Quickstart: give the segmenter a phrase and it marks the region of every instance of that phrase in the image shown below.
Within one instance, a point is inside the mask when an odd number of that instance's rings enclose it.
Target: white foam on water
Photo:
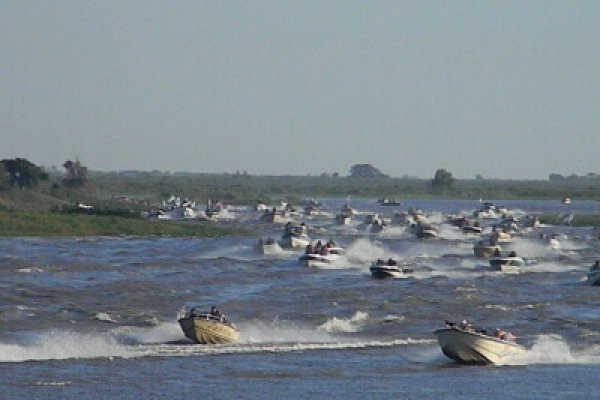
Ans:
[[[369,318],[368,313],[359,311],[357,311],[353,316],[347,319],[340,318],[334,317],[319,326],[318,329],[329,333],[342,332],[349,333],[356,332],[363,326],[367,323]]]
[[[386,251],[384,247],[365,238],[362,238],[355,241],[349,246],[345,252],[345,257],[350,263],[361,264],[365,264],[369,265],[374,261],[380,258],[386,258]]]
[[[136,355],[126,347],[119,344],[113,335],[108,334],[90,333],[80,333],[68,331],[53,330],[35,334],[27,343],[0,343],[0,362],[20,362],[32,360],[52,360],[90,358],[131,357]]]
[[[537,338],[535,342],[529,350],[522,354],[504,359],[501,364],[506,365],[550,364],[600,364],[600,345],[593,345],[584,349],[577,350],[573,350],[567,342],[561,337],[557,335],[542,335]]]

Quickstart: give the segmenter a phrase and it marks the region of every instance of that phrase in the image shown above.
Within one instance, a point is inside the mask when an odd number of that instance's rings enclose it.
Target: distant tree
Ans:
[[[356,164],[351,167],[350,172],[350,177],[355,178],[384,178],[389,176],[384,174],[380,170],[376,168],[369,164]]]
[[[87,180],[87,175],[88,169],[81,164],[79,160],[74,161],[68,160],[62,165],[66,170],[65,176],[63,177],[62,182],[63,186],[70,188],[77,188],[83,186]]]
[[[555,173],[553,173],[549,175],[549,180],[552,181],[556,181],[563,180],[566,178],[563,175]]]
[[[336,178],[339,177],[339,173],[337,172],[333,172],[332,175],[332,177]]]
[[[9,175],[6,170],[3,163],[0,162],[0,187],[6,186],[4,185],[9,182]]]
[[[438,169],[436,172],[434,177],[430,184],[434,191],[439,192],[443,192],[449,189],[454,185],[455,179],[450,172],[445,169]]]
[[[19,158],[13,159],[5,159],[0,161],[5,171],[2,176],[4,180],[7,175],[10,187],[18,186],[21,188],[26,187],[30,188],[38,185],[39,181],[48,179],[48,174],[40,167],[25,159]]]
[[[483,180],[485,178],[480,174],[476,174],[475,179],[479,180]]]

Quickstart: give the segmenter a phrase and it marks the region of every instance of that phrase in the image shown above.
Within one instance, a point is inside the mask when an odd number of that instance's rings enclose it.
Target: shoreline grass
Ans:
[[[231,235],[244,236],[253,234],[249,229],[233,226],[224,227],[204,222],[187,222],[163,221],[128,218],[113,216],[103,216],[68,214],[60,214],[44,212],[13,210],[0,210],[0,237],[41,236],[141,236],[217,237]]]

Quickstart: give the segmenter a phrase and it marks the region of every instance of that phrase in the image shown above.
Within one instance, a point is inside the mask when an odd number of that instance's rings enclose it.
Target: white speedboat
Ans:
[[[396,263],[378,261],[373,263],[370,267],[370,271],[373,277],[381,279],[388,278],[406,278],[410,274],[414,272],[411,268],[403,268]]]
[[[344,253],[344,249],[334,245],[327,248],[326,254],[322,254],[319,248],[315,248],[315,251],[303,255],[298,259],[302,264],[308,267],[319,267],[321,268],[326,267],[334,262]]]
[[[240,333],[238,329],[223,316],[214,315],[210,313],[200,314],[195,314],[193,309],[183,317],[178,319],[178,321],[186,337],[195,342],[201,344],[224,344],[236,342],[239,338]]]
[[[342,213],[343,214],[340,214],[336,215],[336,222],[340,225],[348,225],[350,224],[352,219],[351,215]]]
[[[296,248],[305,248],[311,241],[307,233],[307,229],[306,225],[302,224],[298,226],[293,226],[289,221],[285,227],[284,232],[280,241],[281,247]]]
[[[489,263],[491,267],[495,270],[508,272],[513,271],[520,271],[520,268],[526,264],[525,260],[521,257],[515,256],[493,256],[489,258]]]
[[[455,326],[442,329],[434,331],[442,351],[446,356],[458,362],[474,364],[494,364],[500,362],[508,357],[521,354],[527,350],[514,341],[501,339],[470,329],[462,329]]]
[[[417,223],[417,224],[414,229],[416,236],[421,239],[426,239],[437,238],[438,236],[438,230],[434,227],[431,225],[424,223]]]
[[[597,286],[600,285],[600,264],[597,260],[595,263],[590,269],[587,275],[588,281],[591,285]]]
[[[266,255],[280,254],[283,251],[280,245],[274,239],[270,237],[266,239],[259,239],[256,247],[258,252],[261,254]]]

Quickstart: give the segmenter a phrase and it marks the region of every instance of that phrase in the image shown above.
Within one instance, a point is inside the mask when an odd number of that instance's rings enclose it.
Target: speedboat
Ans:
[[[488,258],[492,256],[495,252],[499,252],[503,249],[497,244],[492,244],[491,242],[482,240],[477,242],[474,246],[473,250],[476,257],[483,258]]]
[[[276,224],[284,223],[286,219],[285,217],[285,213],[281,211],[274,210],[270,210],[266,209],[263,213],[260,218],[260,221],[263,222],[269,223]]]
[[[491,267],[495,270],[502,271],[519,271],[521,267],[525,265],[525,261],[522,257],[514,256],[493,256],[489,258],[489,263]]]
[[[443,353],[449,358],[461,363],[478,364],[494,364],[500,362],[508,357],[521,354],[527,350],[524,347],[511,340],[502,339],[485,334],[484,331],[477,331],[473,329],[463,329],[454,325],[452,325],[446,328],[437,330],[434,333],[437,337],[440,346]]]
[[[424,223],[417,223],[416,227],[415,228],[415,233],[417,237],[422,239],[437,238],[438,236],[438,230],[434,227],[431,225]]]
[[[407,268],[402,268],[395,262],[387,262],[380,261],[372,263],[370,267],[370,271],[373,277],[381,279],[388,278],[406,278],[408,274],[412,273],[414,270]]]
[[[378,203],[382,206],[399,206],[402,204],[394,198],[388,199],[390,198],[382,198],[378,200]]]
[[[600,265],[597,261],[590,269],[587,275],[588,281],[591,285],[597,286],[600,285]]]
[[[492,231],[491,236],[494,241],[498,243],[507,243],[512,241],[512,237],[511,237],[510,233],[502,231],[497,230],[493,230],[495,231]]]
[[[324,268],[331,264],[340,257],[340,253],[331,252],[331,253],[325,255],[313,253],[311,254],[306,254],[300,257],[299,259],[305,266],[310,267]]]
[[[323,268],[334,262],[344,253],[344,249],[340,247],[334,245],[327,248],[327,254],[321,254],[318,247],[314,252],[307,253],[301,256],[299,260],[302,264],[308,267],[318,267]]]
[[[340,225],[346,225],[350,224],[352,219],[350,214],[341,213],[341,214],[336,215],[335,220],[336,218],[336,222]]]
[[[261,254],[266,255],[280,254],[283,251],[281,247],[273,238],[270,237],[266,239],[259,239],[256,247],[258,252]]]
[[[309,237],[306,233],[307,229],[305,225],[296,226],[292,226],[290,222],[286,227],[281,239],[280,243],[283,247],[298,248],[305,248],[311,241]]]
[[[234,324],[229,322],[223,315],[214,315],[210,313],[196,314],[193,309],[183,317],[178,319],[178,321],[186,337],[196,343],[203,344],[224,344],[236,342],[239,338],[240,332]]]

